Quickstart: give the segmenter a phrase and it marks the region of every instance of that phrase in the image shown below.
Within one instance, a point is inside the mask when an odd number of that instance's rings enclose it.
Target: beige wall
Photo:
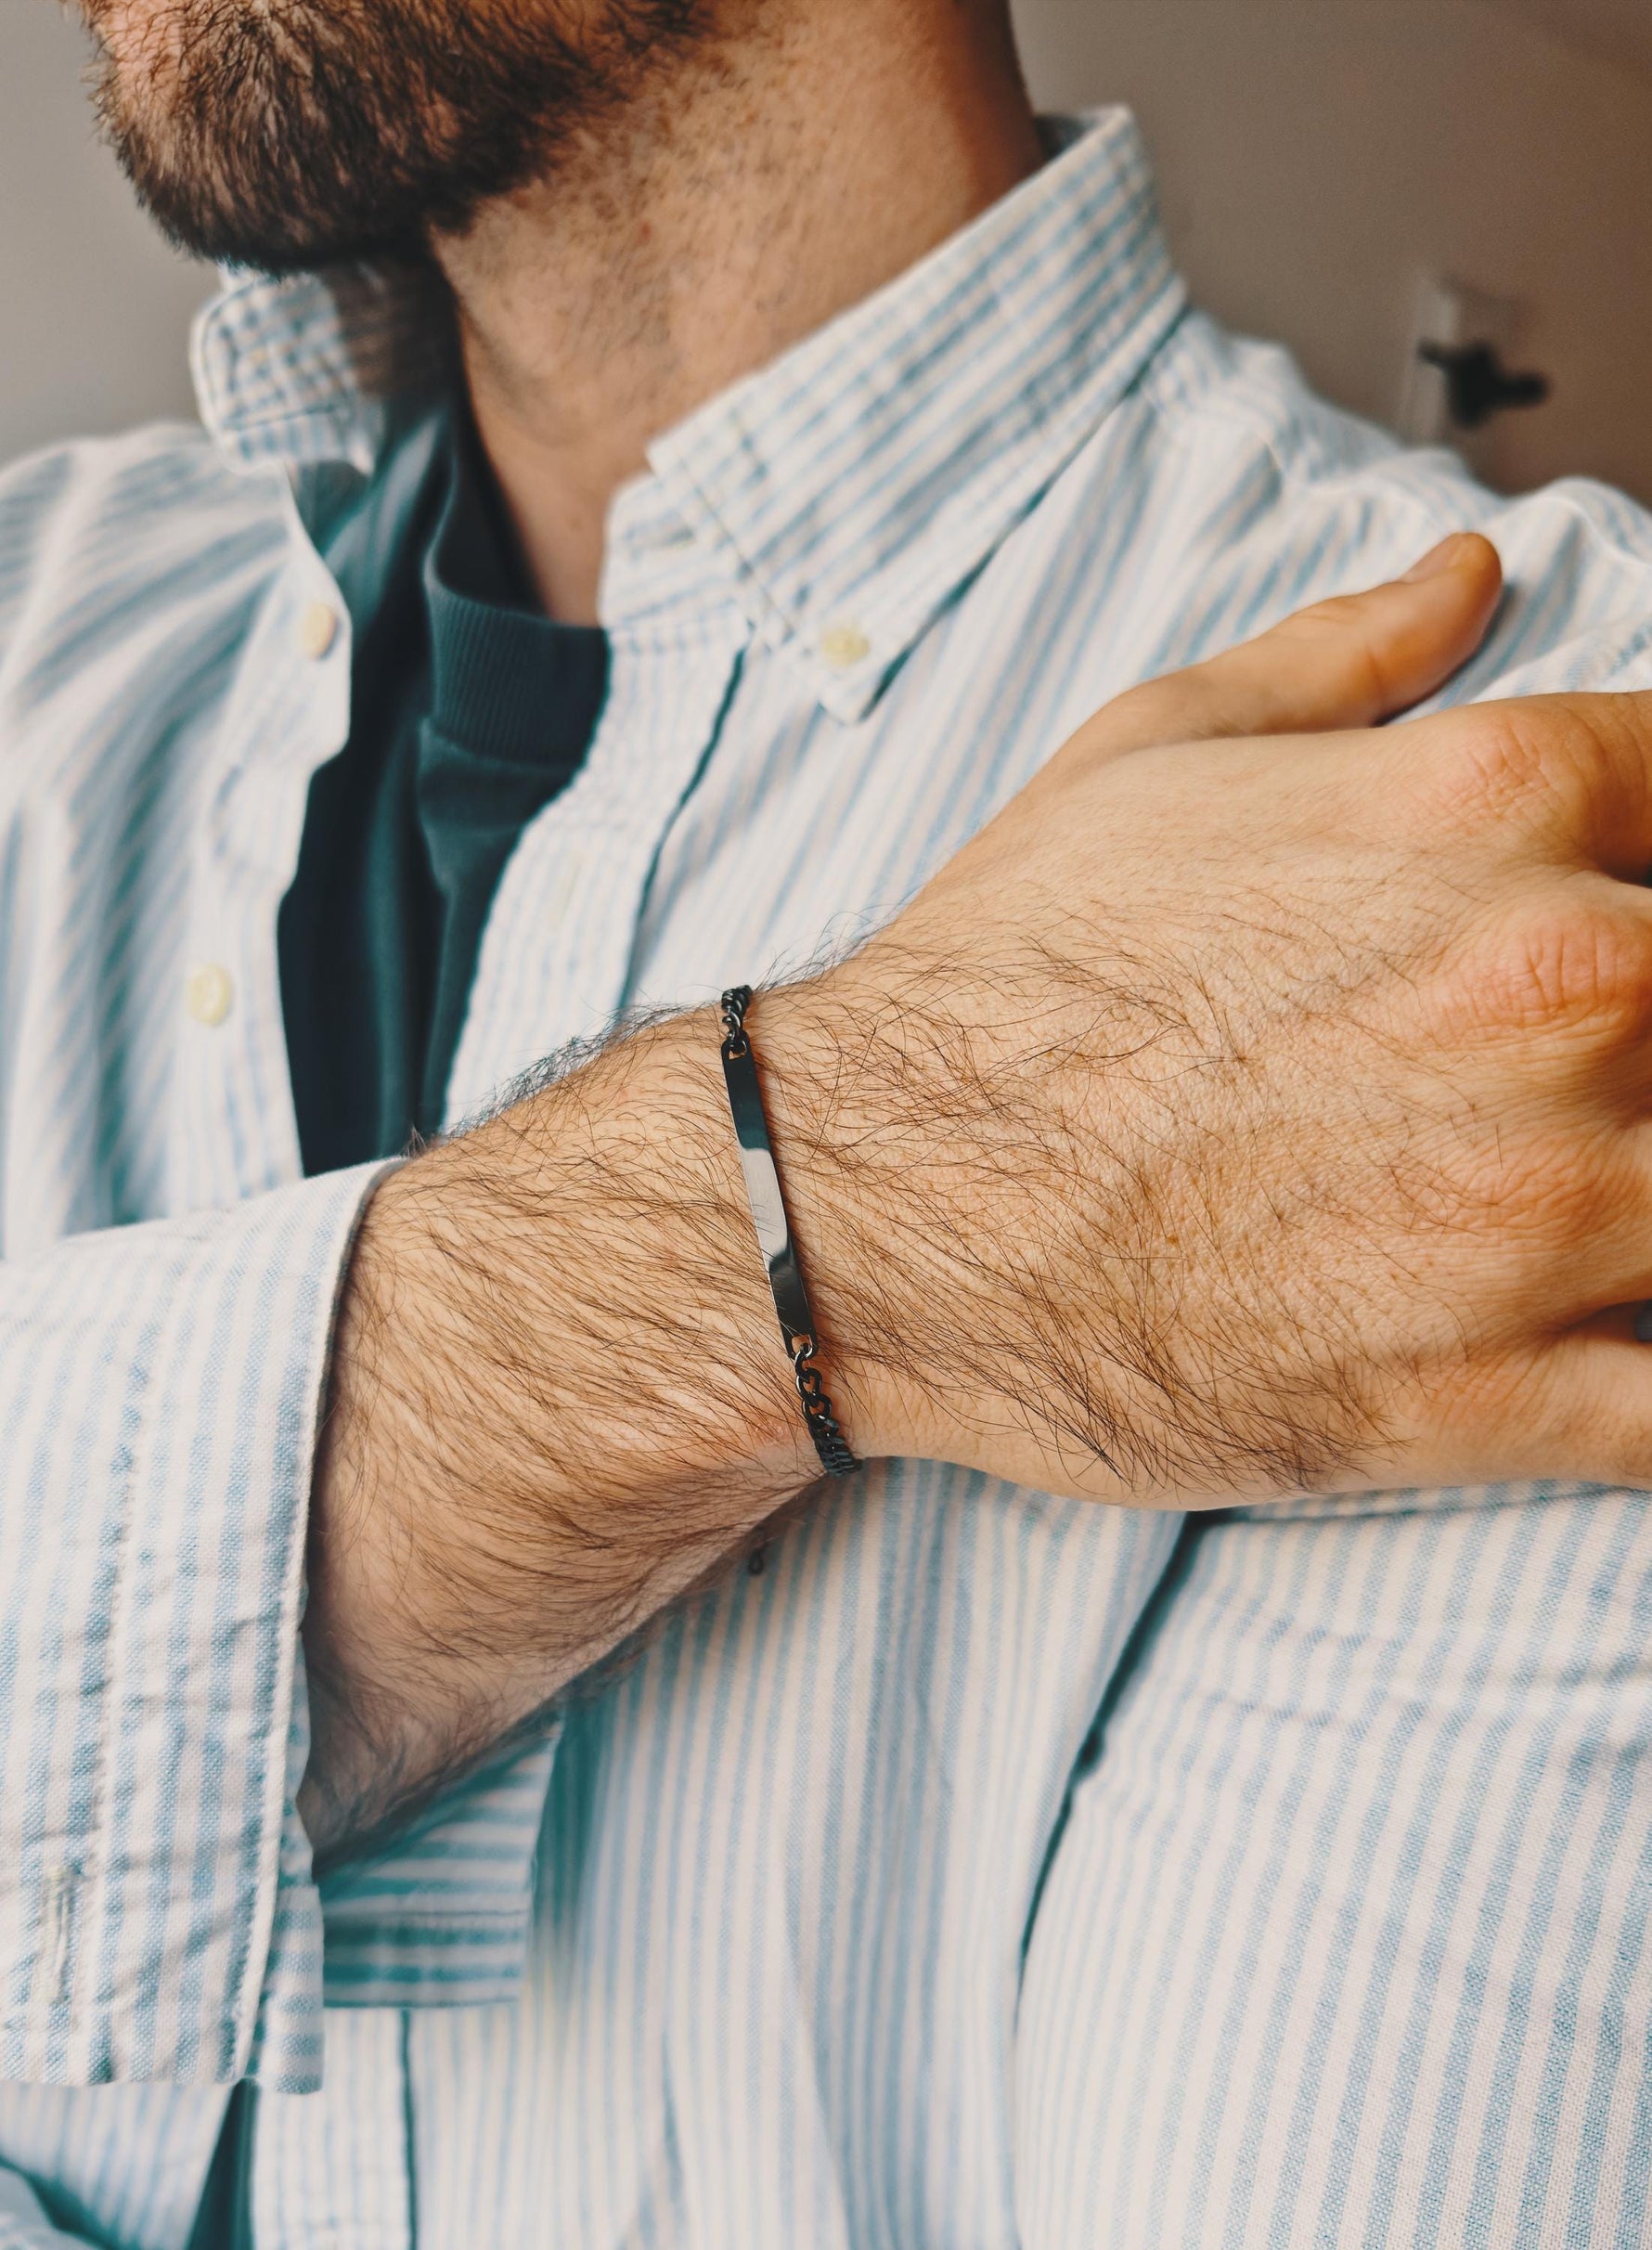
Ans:
[[[1516,10],[1545,25],[1576,46],[1644,71],[1652,71],[1652,11],[1644,0],[1494,0],[1494,4]]]
[[[1018,0],[1027,63],[1040,97],[1131,100],[1155,149],[1170,236],[1201,297],[1233,323],[1291,342],[1316,382],[1336,397],[1384,420],[1397,411],[1418,276],[1431,270],[1523,305],[1517,356],[1553,376],[1552,404],[1498,423],[1481,450],[1487,471],[1512,485],[1584,469],[1652,497],[1652,81],[1629,64],[1652,43],[1631,35],[1640,0]],[[1562,44],[1539,18],[1576,32],[1579,45]]]
[[[174,256],[138,213],[114,162],[97,144],[80,80],[84,58],[79,33],[51,0],[0,0],[0,459],[58,434],[115,429],[137,420],[190,409],[183,351],[188,315],[208,282],[203,271]]]
[[[1485,448],[1487,467],[1511,484],[1583,468],[1652,493],[1652,41],[1642,31],[1647,0],[1016,0],[1033,84],[1047,103],[1127,97],[1137,106],[1159,160],[1170,232],[1201,295],[1231,321],[1287,339],[1331,394],[1385,420],[1396,409],[1418,275],[1437,271],[1522,303],[1521,354],[1555,378],[1552,405],[1500,425]],[[144,416],[187,409],[182,335],[205,277],[168,252],[136,213],[113,163],[95,144],[79,84],[80,40],[50,0],[0,0],[0,457],[64,432],[110,429]]]

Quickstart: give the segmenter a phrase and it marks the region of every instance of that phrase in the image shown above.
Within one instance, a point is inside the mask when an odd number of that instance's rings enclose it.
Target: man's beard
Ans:
[[[433,233],[463,234],[482,205],[546,174],[567,148],[705,34],[706,0],[609,0],[570,12],[564,0],[82,0],[100,52],[96,100],[103,129],[146,206],[174,242],[203,256],[280,273],[348,258],[419,254]]]

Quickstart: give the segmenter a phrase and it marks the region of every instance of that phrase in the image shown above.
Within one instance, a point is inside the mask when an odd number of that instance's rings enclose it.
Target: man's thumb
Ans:
[[[1210,660],[1130,691],[1090,723],[1105,753],[1181,741],[1369,727],[1411,706],[1447,680],[1480,645],[1503,586],[1496,550],[1481,535],[1461,532],[1441,542],[1404,576],[1360,594],[1328,599],[1297,612],[1258,638]]]

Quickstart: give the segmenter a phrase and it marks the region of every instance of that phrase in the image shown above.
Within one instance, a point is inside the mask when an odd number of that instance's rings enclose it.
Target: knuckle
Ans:
[[[1510,1315],[1520,1325],[1547,1309],[1574,1316],[1580,1308],[1571,1300],[1581,1278],[1580,1257],[1620,1214],[1613,1194],[1614,1169],[1597,1142],[1574,1133],[1507,1134],[1488,1132],[1477,1136],[1473,1152],[1460,1152],[1447,1220],[1457,1252],[1472,1257],[1476,1305],[1493,1331]]]
[[[1494,1357],[1474,1400],[1469,1427],[1494,1436],[1500,1452],[1506,1446],[1517,1460],[1537,1458],[1548,1471],[1580,1473],[1587,1464],[1600,1461],[1611,1434],[1603,1427],[1602,1403],[1591,1386],[1579,1383],[1570,1355],[1528,1345]]]
[[[1552,1036],[1570,1032],[1592,1043],[1616,1044],[1643,1034],[1652,1013],[1652,926],[1639,918],[1594,902],[1583,904],[1562,900],[1525,913],[1470,951],[1452,976],[1452,1000],[1463,1031]]]
[[[1608,745],[1585,711],[1556,697],[1497,705],[1465,706],[1443,716],[1439,724],[1446,752],[1440,775],[1454,809],[1471,820],[1501,821],[1515,813],[1573,823],[1602,785],[1609,767]]]
[[[1370,611],[1370,595],[1362,593],[1324,596],[1300,607],[1284,620],[1281,629],[1287,631],[1296,627],[1318,634],[1329,632],[1352,638],[1362,638]]]

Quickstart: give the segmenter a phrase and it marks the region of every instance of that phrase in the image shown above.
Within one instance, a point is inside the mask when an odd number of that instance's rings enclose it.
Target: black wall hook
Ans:
[[[1479,428],[1502,410],[1540,406],[1550,396],[1551,386],[1548,378],[1535,371],[1513,372],[1504,369],[1495,346],[1482,342],[1455,346],[1428,342],[1419,345],[1419,356],[1446,374],[1449,413],[1455,425],[1470,430]]]

